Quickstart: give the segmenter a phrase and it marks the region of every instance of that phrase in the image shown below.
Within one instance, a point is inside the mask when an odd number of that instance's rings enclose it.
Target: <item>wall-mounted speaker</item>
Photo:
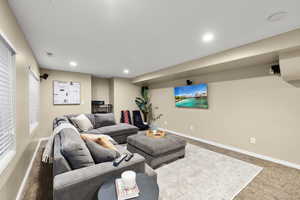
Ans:
[[[194,83],[190,80],[186,80],[186,84],[188,85],[192,85]]]
[[[46,79],[50,76],[46,73],[42,74],[44,75],[40,75],[40,79],[48,80]]]
[[[273,64],[272,66],[271,64],[270,73],[276,75],[280,75],[281,73],[280,69],[280,65],[278,64]]]

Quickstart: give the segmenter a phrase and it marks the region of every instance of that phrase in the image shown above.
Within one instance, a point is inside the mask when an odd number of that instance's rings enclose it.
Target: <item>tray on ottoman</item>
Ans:
[[[134,153],[138,153],[145,157],[147,163],[153,168],[157,167],[162,164],[185,156],[185,151],[186,141],[175,135],[168,133],[166,133],[164,137],[158,138],[149,137],[145,131],[144,131],[134,135],[127,137],[127,144],[128,142],[127,148],[130,152]]]

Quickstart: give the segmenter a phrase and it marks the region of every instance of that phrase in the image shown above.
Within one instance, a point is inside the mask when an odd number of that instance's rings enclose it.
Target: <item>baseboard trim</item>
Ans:
[[[17,200],[22,200],[23,198],[23,191],[24,189],[31,170],[35,159],[39,148],[41,144],[41,142],[50,139],[47,137],[43,138],[40,138],[34,152],[30,162],[28,166],[22,181],[17,194],[16,199]]]
[[[283,160],[278,159],[263,155],[252,152],[234,147],[232,146],[222,144],[208,140],[204,139],[198,138],[174,131],[162,128],[160,128],[160,129],[176,135],[194,140],[208,144],[222,148],[233,151],[251,156],[268,161],[283,165],[289,167],[294,168],[300,170],[300,165]]]

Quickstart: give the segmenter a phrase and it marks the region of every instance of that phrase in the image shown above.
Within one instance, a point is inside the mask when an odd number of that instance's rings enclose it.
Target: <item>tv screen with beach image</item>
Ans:
[[[202,84],[193,85],[176,87],[174,88],[175,98],[175,103],[176,107],[193,108],[197,108],[208,109],[208,97],[207,92],[208,88],[207,84],[204,83]]]

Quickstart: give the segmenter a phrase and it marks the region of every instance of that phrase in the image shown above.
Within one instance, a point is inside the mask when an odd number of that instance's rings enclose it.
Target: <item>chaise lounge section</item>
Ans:
[[[100,128],[87,131],[86,133],[93,134],[102,134],[111,136],[111,137],[119,143],[125,143],[127,139],[128,136],[132,135],[137,134],[138,130],[138,128],[129,124],[123,123],[119,123],[119,124],[108,126],[102,127]]]
[[[72,124],[77,128],[79,132],[83,133],[92,134],[102,134],[111,136],[114,140],[120,144],[128,142],[127,141],[127,137],[131,135],[137,134],[139,130],[137,127],[126,123],[116,123],[114,117],[112,113],[108,113],[106,114],[85,114],[87,118],[91,121],[93,127],[94,128],[87,131],[83,131],[79,129],[77,125],[72,122],[71,118],[78,116],[78,115],[73,114],[67,115],[63,115],[65,116],[55,118],[53,122],[53,128],[56,128],[60,123],[64,123],[67,122]]]

